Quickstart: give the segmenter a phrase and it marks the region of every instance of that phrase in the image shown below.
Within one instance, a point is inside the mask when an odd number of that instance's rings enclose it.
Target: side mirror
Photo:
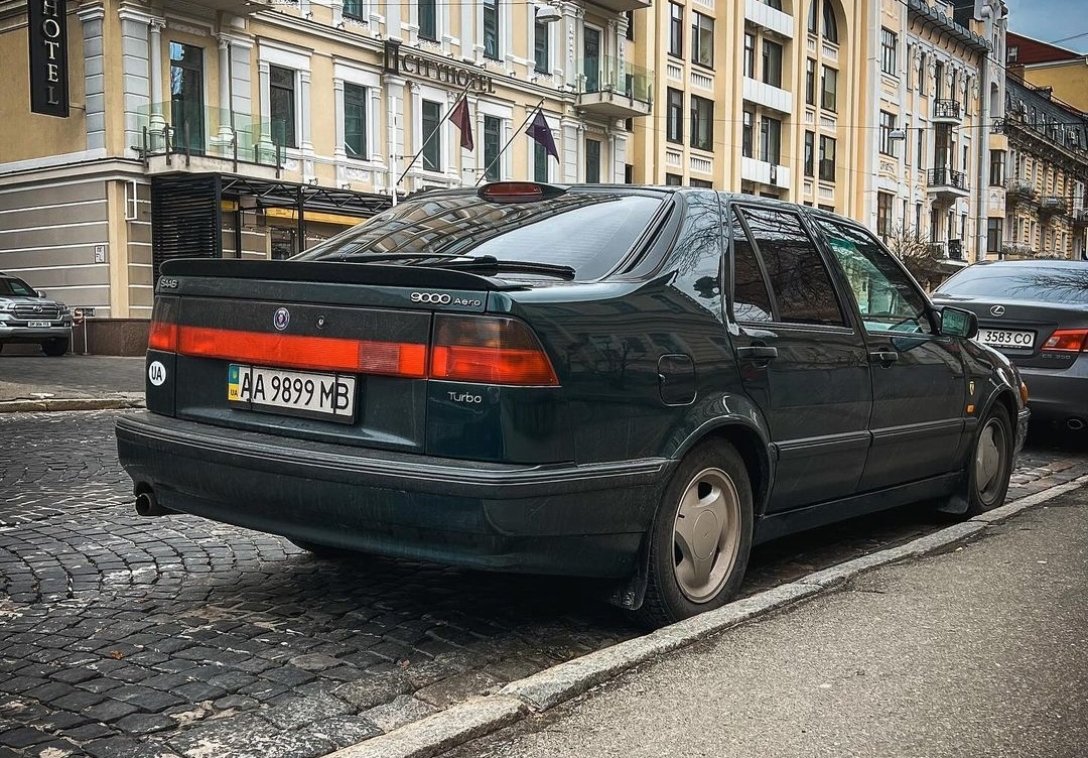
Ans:
[[[36,295],[40,298],[46,298],[46,292],[42,290],[36,290]]]
[[[940,334],[970,339],[978,334],[978,323],[976,315],[970,311],[945,305],[940,314]]]

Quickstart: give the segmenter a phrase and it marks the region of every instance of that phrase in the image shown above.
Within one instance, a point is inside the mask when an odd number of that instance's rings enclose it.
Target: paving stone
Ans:
[[[99,677],[99,672],[86,668],[68,668],[54,673],[49,676],[56,681],[72,684],[75,684]]]
[[[409,693],[413,689],[412,684],[406,675],[399,671],[367,675],[355,681],[338,686],[332,691],[336,696],[350,703],[360,710],[364,710],[389,701],[398,695]]]
[[[167,747],[127,737],[118,736],[92,742],[84,746],[84,750],[94,758],[169,758],[175,754]]]
[[[307,683],[315,678],[315,674],[311,672],[290,665],[286,665],[268,670],[262,673],[262,677],[287,686],[295,686]]]
[[[51,736],[37,729],[29,727],[19,727],[0,733],[0,744],[13,748],[23,748],[51,740]]]
[[[226,689],[202,682],[190,682],[172,689],[171,692],[189,701],[195,701],[212,700],[221,697],[227,693]]]
[[[137,706],[113,700],[107,700],[103,702],[85,709],[84,712],[88,717],[96,721],[107,723],[120,719],[139,710]]]
[[[52,707],[74,712],[78,712],[104,701],[106,696],[89,692],[80,691],[76,691],[49,702]]]
[[[437,712],[435,708],[421,701],[406,695],[400,695],[389,702],[379,705],[364,712],[360,715],[374,723],[385,732],[390,732],[406,724],[413,722]]]
[[[194,727],[178,735],[169,737],[169,743],[176,751],[189,758],[207,758],[211,756],[229,756],[233,758],[313,758],[326,753],[335,747],[335,743],[327,737],[309,732],[284,732],[251,714],[214,721]]]
[[[336,667],[342,664],[341,660],[335,657],[321,653],[312,653],[295,657],[290,660],[290,664],[306,671],[318,672],[327,669]]]
[[[327,739],[338,748],[346,747],[382,734],[382,730],[378,726],[368,719],[360,716],[340,716],[318,722],[307,728],[308,733]]]
[[[281,729],[294,729],[352,711],[352,706],[330,694],[326,693],[293,699],[269,709],[260,711],[259,715]]]
[[[158,714],[135,713],[118,720],[115,724],[116,728],[128,733],[140,735],[153,733],[176,727],[177,723],[174,719]]]
[[[482,694],[498,686],[499,682],[496,678],[483,672],[475,671],[451,677],[440,681],[416,692],[415,697],[441,710],[465,700],[471,696]]]

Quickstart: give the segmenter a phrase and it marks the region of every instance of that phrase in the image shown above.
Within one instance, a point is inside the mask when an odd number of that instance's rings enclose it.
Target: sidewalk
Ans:
[[[943,555],[880,569],[854,580],[843,589],[671,655],[548,714],[456,749],[445,758],[514,758],[708,756],[857,756],[951,758],[1083,758],[1088,738],[1088,496],[1082,489],[986,531],[986,537]]]
[[[0,412],[54,410],[82,410],[131,407],[143,404],[144,378],[144,359],[140,357],[86,356],[70,355],[59,357],[46,357],[32,346],[9,345],[0,354]]]

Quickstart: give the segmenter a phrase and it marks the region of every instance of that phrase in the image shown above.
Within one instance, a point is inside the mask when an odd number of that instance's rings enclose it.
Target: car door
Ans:
[[[764,410],[777,457],[777,468],[767,511],[781,511],[853,494],[863,471],[870,439],[867,426],[871,407],[871,389],[866,346],[837,288],[824,257],[796,211],[756,205],[734,204],[727,217],[731,226],[731,271],[730,326],[741,375],[747,391]]]
[[[873,439],[859,489],[874,490],[946,473],[957,466],[956,456],[965,427],[967,392],[964,364],[958,340],[939,335],[925,296],[900,263],[867,230],[845,222],[816,217],[815,223],[848,282],[858,307],[872,370],[873,402],[870,424]]]

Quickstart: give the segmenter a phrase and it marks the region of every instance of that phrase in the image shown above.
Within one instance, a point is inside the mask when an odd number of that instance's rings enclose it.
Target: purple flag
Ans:
[[[538,110],[536,115],[532,122],[527,129],[526,134],[543,147],[548,155],[552,156],[558,161],[559,159],[558,152],[551,132],[542,111]]]

